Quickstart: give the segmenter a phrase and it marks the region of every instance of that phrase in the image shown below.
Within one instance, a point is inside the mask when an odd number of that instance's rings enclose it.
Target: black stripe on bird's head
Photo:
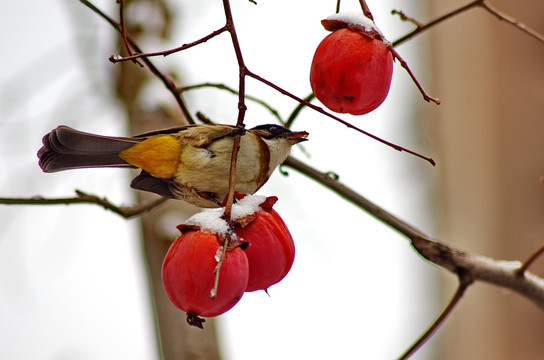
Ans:
[[[308,140],[307,138],[309,134],[305,131],[294,132],[280,125],[274,124],[264,124],[252,128],[251,131],[265,139],[275,139],[282,138],[290,140],[296,143]]]

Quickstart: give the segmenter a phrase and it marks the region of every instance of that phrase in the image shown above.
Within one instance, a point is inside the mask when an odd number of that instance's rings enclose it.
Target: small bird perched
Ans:
[[[38,151],[39,163],[44,172],[55,172],[69,169],[103,167],[126,167],[139,168],[143,171],[132,181],[131,188],[151,192],[167,197],[183,200],[200,207],[219,207],[228,192],[230,164],[232,152],[234,135],[242,133],[237,162],[235,191],[245,194],[253,194],[267,181],[272,173],[288,156],[292,145],[307,140],[308,132],[294,132],[279,125],[270,124],[257,126],[247,130],[228,125],[210,125],[190,125],[147,133],[132,137],[109,137],[82,132],[66,126],[60,126],[43,137],[43,147]]]

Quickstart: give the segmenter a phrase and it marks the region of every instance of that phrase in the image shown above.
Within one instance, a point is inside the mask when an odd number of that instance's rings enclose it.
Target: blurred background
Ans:
[[[174,227],[199,209],[172,200],[140,218],[126,220],[95,205],[0,206],[0,359],[159,359],[161,351],[166,359],[396,359],[429,325],[456,289],[456,277],[421,260],[403,237],[324,188],[290,169],[287,176],[277,172],[258,193],[280,197],[275,207],[291,230],[297,250],[294,266],[286,278],[266,293],[247,293],[231,311],[205,323],[205,331],[188,327],[183,313],[168,302],[160,285],[160,263],[169,243],[179,234]],[[413,225],[451,245],[496,258],[523,260],[541,245],[543,230],[543,171],[544,107],[544,45],[478,8],[450,20],[397,48],[430,94],[443,100],[441,106],[425,103],[406,73],[396,65],[390,94],[380,109],[361,117],[341,116],[367,131],[434,158],[438,166],[390,149],[310,110],[303,110],[292,128],[310,132],[310,140],[292,154],[320,170],[338,173],[342,182]],[[129,188],[132,170],[101,169],[45,174],[38,168],[36,155],[43,135],[62,123],[87,132],[121,136],[179,124],[184,119],[170,93],[148,71],[133,64],[110,64],[108,56],[120,53],[119,35],[102,19],[76,0],[0,2],[0,41],[3,50],[0,95],[0,197],[72,197],[76,188],[126,206],[151,198]],[[544,350],[543,313],[526,299],[486,285],[475,284],[443,327],[413,358],[420,359],[538,359]],[[335,1],[236,1],[231,4],[244,58],[250,70],[302,98],[310,93],[309,68],[316,45],[327,35],[319,21],[335,11]],[[125,16],[129,29],[145,52],[159,51],[194,41],[225,25],[224,14],[220,1],[138,1],[128,3]],[[238,70],[229,35],[223,34],[193,49],[151,60],[180,86],[211,82],[237,88]],[[465,3],[457,1],[368,1],[381,32],[393,41],[413,28],[390,14],[391,9],[399,9],[423,22]],[[192,116],[199,111],[215,122],[235,124],[237,111],[237,96],[213,87],[183,93]],[[543,33],[543,3],[528,0],[520,2],[492,1],[495,6]],[[285,120],[298,104],[268,87],[248,78],[246,93],[266,101]],[[277,121],[266,108],[248,100],[247,127]],[[115,1],[97,0],[94,4],[117,19],[119,10]],[[360,10],[358,1],[343,1],[341,10]]]

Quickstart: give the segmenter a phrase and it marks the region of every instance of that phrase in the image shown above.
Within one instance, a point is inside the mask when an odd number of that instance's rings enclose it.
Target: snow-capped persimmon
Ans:
[[[321,22],[327,30],[333,31],[320,43],[315,52],[310,71],[310,83],[315,96],[329,109],[335,112],[357,115],[365,114],[377,108],[386,98],[390,87],[393,68],[393,57],[387,46],[386,40],[371,20],[358,13],[345,13],[332,16]]]
[[[234,231],[243,241],[248,243],[248,247],[244,250],[248,259],[249,271],[249,276],[246,291],[266,290],[271,286],[282,280],[290,270],[294,260],[295,250],[293,239],[287,227],[277,212],[272,209],[273,204],[277,201],[277,197],[269,197],[259,204],[259,210],[245,217],[234,222],[235,227]]]
[[[171,245],[165,257],[162,268],[162,278],[163,286],[169,298],[174,305],[187,313],[207,317],[217,316],[232,308],[241,298],[246,288],[248,279],[248,263],[246,255],[240,247],[236,247],[226,252],[220,271],[219,281],[216,296],[212,299],[210,291],[214,288],[215,274],[214,270],[218,263],[222,248],[218,235],[208,230],[195,229],[181,224],[180,229],[182,233]]]

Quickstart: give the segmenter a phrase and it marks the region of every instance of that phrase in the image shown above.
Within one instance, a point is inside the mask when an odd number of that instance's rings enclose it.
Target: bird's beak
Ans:
[[[296,143],[308,140],[307,138],[309,134],[308,132],[304,131],[301,131],[297,132],[288,132],[282,135],[286,138],[293,141]]]

